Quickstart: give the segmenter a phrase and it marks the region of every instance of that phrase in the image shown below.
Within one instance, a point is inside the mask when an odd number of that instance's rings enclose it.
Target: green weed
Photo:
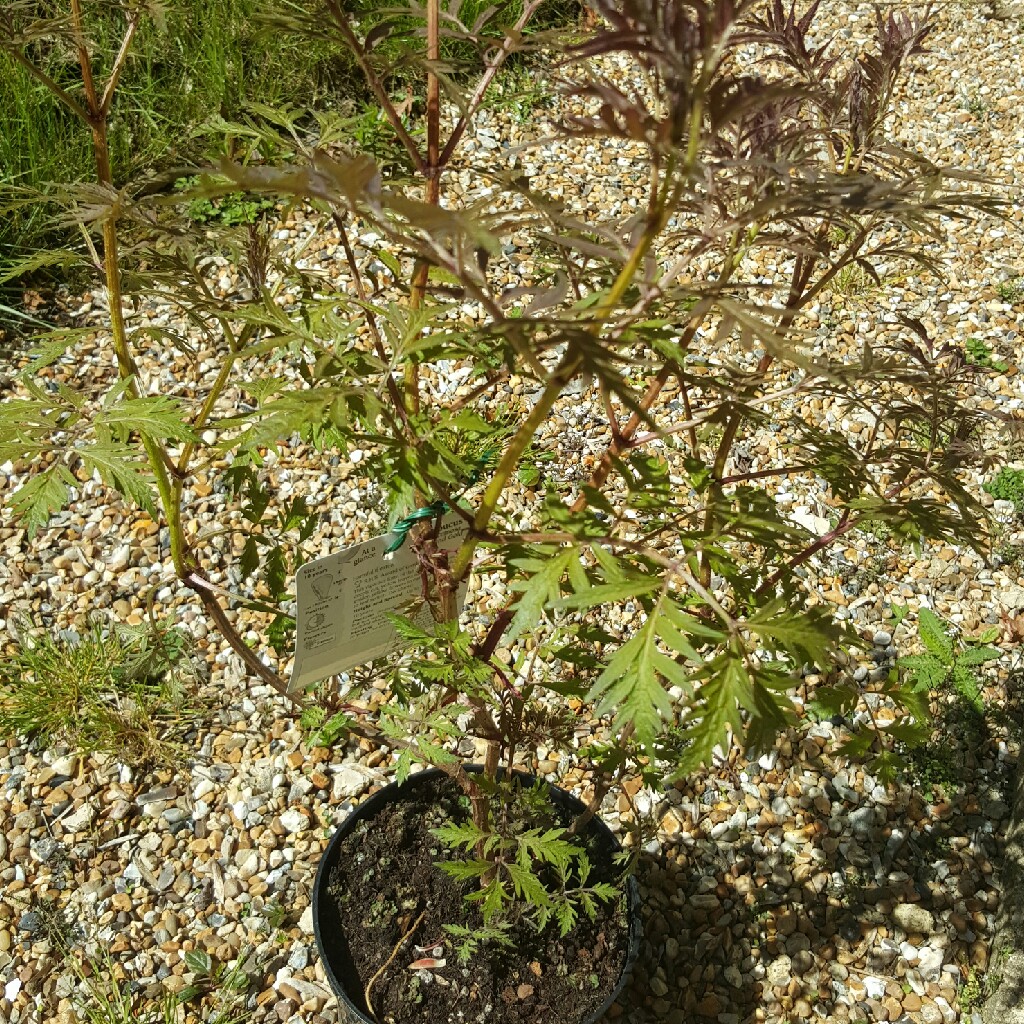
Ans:
[[[122,78],[111,122],[111,164],[117,183],[188,162],[204,153],[195,131],[215,113],[227,118],[241,116],[251,102],[283,106],[329,104],[350,93],[354,65],[341,48],[313,44],[285,31],[268,29],[262,22],[266,6],[254,0],[182,0],[163,9],[165,17],[144,22],[135,40],[132,59]],[[83,181],[92,178],[93,154],[89,136],[79,131],[73,116],[8,55],[0,51],[0,201],[23,188],[53,195],[53,182]],[[16,209],[0,219],[0,254],[21,259],[53,232],[53,209],[37,203]],[[33,42],[29,53],[58,84],[74,92],[80,88],[80,74],[73,53],[49,40]],[[117,5],[89,11],[96,45],[108,66],[125,23]]]
[[[995,358],[991,348],[980,338],[972,337],[967,339],[964,347],[967,361],[974,366],[994,370],[1000,373],[1004,372],[1009,368],[1008,364],[999,359]]]
[[[127,763],[177,763],[187,752],[173,736],[180,736],[199,716],[199,709],[188,702],[187,690],[197,671],[192,659],[191,640],[184,631],[162,625],[104,627],[95,623],[83,636],[71,638],[44,633],[29,637],[12,657],[0,664],[0,734],[37,740],[44,747],[60,740],[82,753],[101,752]]]
[[[962,638],[955,636],[946,624],[929,608],[921,608],[918,618],[919,636],[926,649],[926,653],[898,658],[897,666],[909,676],[912,687],[915,691],[950,689],[967,705],[979,714],[984,713],[984,704],[981,694],[981,684],[975,670],[978,666],[1001,657],[1003,653],[998,649],[987,645],[999,636],[999,629],[994,627],[977,638]]]
[[[197,224],[220,223],[227,227],[254,224],[264,214],[273,210],[275,205],[272,200],[238,192],[232,192],[211,199],[203,196],[192,199],[185,208],[188,219]],[[186,191],[198,184],[199,178],[179,178],[175,183],[175,190]]]
[[[246,1008],[246,996],[251,986],[251,980],[244,968],[251,952],[243,947],[234,961],[229,964],[221,963],[205,951],[197,949],[187,952],[184,957],[187,969],[193,974],[193,982],[177,994],[176,1001],[178,1005],[203,997],[215,1006],[214,1015],[208,1018],[210,1024],[239,1024],[251,1015]]]
[[[982,1004],[984,997],[984,987],[982,975],[972,967],[968,967],[965,971],[958,995],[960,1008],[963,1014],[970,1014]]]
[[[1000,283],[997,288],[997,294],[1001,301],[1012,304],[1019,302],[1024,299],[1024,276],[1020,275],[1016,275],[1008,280]]]
[[[984,490],[995,498],[1012,502],[1014,506],[1015,514],[1019,517],[1024,516],[1024,469],[1012,469],[1008,467],[1003,467],[993,480],[984,485]]]

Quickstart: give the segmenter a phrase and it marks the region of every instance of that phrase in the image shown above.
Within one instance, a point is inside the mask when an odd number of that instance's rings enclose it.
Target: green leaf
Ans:
[[[872,761],[869,767],[873,774],[875,774],[883,785],[891,785],[906,768],[906,760],[891,750],[883,750]]]
[[[859,695],[855,686],[820,686],[815,692],[815,699],[810,707],[821,717],[831,717],[835,715],[847,715],[856,705],[859,699]]]
[[[935,689],[942,685],[948,676],[949,670],[948,666],[932,653],[922,655],[912,655],[899,658],[896,663],[898,668],[908,670],[913,677],[915,687],[919,689]]]
[[[435,862],[435,865],[445,872],[458,880],[467,880],[481,877],[495,866],[487,860],[473,860],[467,861],[457,860]],[[474,893],[470,898],[484,898],[482,893],[479,897]]]
[[[433,643],[435,639],[433,635],[425,630],[407,617],[396,613],[388,612],[387,617],[394,628],[399,638],[411,647],[416,646],[429,645]]]
[[[673,781],[711,762],[714,748],[720,745],[723,749],[727,746],[730,732],[738,737],[742,732],[741,705],[746,706],[752,703],[752,684],[746,669],[741,650],[730,649],[712,661],[703,674],[707,678],[698,690],[695,703],[688,715],[684,738],[689,741],[671,777]]]
[[[510,643],[523,632],[534,629],[540,621],[545,608],[558,600],[561,595],[563,578],[570,569],[570,564],[579,562],[579,555],[576,547],[567,547],[548,559],[525,559],[513,560],[516,567],[533,573],[525,581],[516,580],[511,583],[511,589],[522,591],[516,602],[516,612],[506,635],[506,644]]]
[[[575,594],[559,599],[552,604],[555,609],[574,609],[589,608],[599,605],[631,599],[651,591],[661,586],[661,579],[657,577],[630,577],[620,581],[593,586]]]
[[[24,519],[29,538],[34,537],[38,530],[46,526],[53,514],[63,508],[69,500],[69,487],[78,486],[75,478],[63,464],[55,463],[45,470],[31,477],[11,496],[10,503],[15,516]]]
[[[1002,658],[1002,651],[993,647],[985,646],[983,647],[971,647],[957,655],[956,660],[956,665],[961,666],[974,666],[990,661]]]
[[[409,749],[402,749],[395,764],[396,781],[400,784],[404,782],[409,776],[412,765],[412,757]]]
[[[501,914],[512,898],[510,894],[499,877],[495,877],[484,889],[470,894],[466,899],[482,902],[482,911],[485,925],[489,925],[494,917]]]
[[[942,661],[944,665],[951,665],[953,658],[953,648],[951,638],[947,635],[944,623],[934,612],[927,608],[922,607],[919,612],[919,635],[927,650]]]
[[[570,932],[576,923],[577,917],[575,910],[570,902],[567,900],[557,904],[554,911],[557,922],[558,921],[560,934],[564,937]]]
[[[891,607],[892,624],[894,628],[900,624],[909,613],[909,606],[902,606],[892,602]]]
[[[837,631],[829,613],[823,608],[810,608],[798,611],[790,610],[784,601],[780,599],[771,602],[761,608],[744,622],[747,629],[766,640],[772,649],[790,654],[797,661],[807,661],[820,666],[826,664],[834,648],[837,637]]]
[[[661,680],[678,678],[674,669],[667,675],[667,659],[657,649],[658,629],[662,605],[668,599],[663,597],[652,610],[640,631],[614,654],[588,694],[587,700],[598,702],[594,713],[598,717],[615,711],[618,728],[632,722],[640,744],[649,750],[665,722],[673,721],[673,707]]]
[[[185,422],[181,405],[176,399],[163,395],[148,396],[137,398],[123,398],[122,391],[128,381],[124,380],[106,396],[102,410],[97,413],[94,422],[96,427],[109,429],[113,436],[124,442],[133,431],[141,432],[159,440],[196,440],[196,436],[190,426]]]
[[[78,450],[87,471],[98,473],[102,481],[145,510],[155,519],[157,512],[148,464],[139,459],[137,450],[124,444],[98,442]]]
[[[968,702],[976,711],[983,712],[984,707],[979,680],[972,672],[958,664],[953,668],[952,681],[954,688],[961,698]]]
[[[267,628],[268,641],[280,658],[284,657],[291,645],[296,623],[294,617],[282,613],[276,615]],[[330,743],[321,745],[330,746]]]
[[[248,579],[256,573],[259,565],[259,553],[256,535],[250,534],[247,538],[241,555],[238,563],[243,579]]]
[[[541,833],[540,829],[530,829],[516,836],[519,847],[517,858],[520,865],[529,868],[532,859],[555,866],[561,872],[566,872],[577,852],[577,847],[572,843],[561,838],[565,833],[565,829],[553,828]]]
[[[190,950],[183,955],[187,969],[200,976],[208,976],[212,974],[213,968],[213,960],[209,953],[202,950]]]
[[[547,906],[552,901],[542,882],[529,868],[514,862],[507,862],[503,866],[511,879],[515,893],[518,897],[527,901],[531,906],[538,907]]]
[[[460,825],[450,822],[444,825],[430,830],[432,835],[440,839],[448,845],[457,848],[461,847],[468,851],[474,848],[479,841],[485,838],[486,834],[471,821]]]
[[[866,730],[853,736],[835,751],[838,755],[861,761],[871,749],[875,740],[875,732]]]

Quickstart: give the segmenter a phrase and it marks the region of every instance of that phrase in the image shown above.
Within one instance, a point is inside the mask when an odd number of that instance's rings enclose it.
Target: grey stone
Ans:
[[[929,911],[917,904],[909,903],[897,904],[893,911],[893,919],[898,926],[908,933],[914,933],[928,935],[934,930],[935,924],[933,916]]]
[[[157,892],[163,892],[171,886],[175,879],[177,872],[176,865],[172,862],[166,862],[163,867],[153,886]]]
[[[875,811],[873,807],[867,806],[858,808],[850,813],[848,819],[851,828],[855,835],[862,837],[870,836],[875,830]]]
[[[173,786],[168,786],[155,789],[140,795],[136,798],[136,803],[140,806],[145,806],[148,804],[161,801],[173,800],[178,796],[177,788]]]
[[[63,850],[63,844],[59,841],[51,837],[46,836],[32,842],[31,846],[32,854],[42,863],[48,863],[59,856]]]
[[[766,979],[773,988],[785,988],[791,980],[792,962],[789,956],[783,955],[774,960],[767,966]]]
[[[307,830],[310,826],[310,820],[308,816],[296,808],[290,808],[280,815],[281,824],[289,833],[293,834]]]
[[[34,934],[41,928],[42,924],[41,918],[38,912],[34,911],[29,911],[21,915],[18,925],[19,929],[30,934]]]

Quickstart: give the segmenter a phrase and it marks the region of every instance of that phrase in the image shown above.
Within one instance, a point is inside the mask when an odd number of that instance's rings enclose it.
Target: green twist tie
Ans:
[[[395,535],[394,539],[386,549],[385,554],[393,553],[402,547],[409,532],[418,522],[439,517],[451,510],[446,502],[438,500],[425,507],[418,508],[395,524],[391,532]]]
[[[428,505],[417,509],[396,523],[391,531],[395,538],[386,549],[385,554],[393,553],[402,547],[409,532],[418,522],[442,516],[451,510],[450,506],[442,500],[438,500]],[[484,472],[497,461],[497,449],[488,446],[474,461],[473,467],[468,476],[466,485],[456,498],[466,490],[478,483]]]

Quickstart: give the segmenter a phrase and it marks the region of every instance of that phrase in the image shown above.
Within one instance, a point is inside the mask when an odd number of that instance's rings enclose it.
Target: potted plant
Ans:
[[[882,521],[905,535],[980,543],[984,511],[959,480],[985,423],[969,402],[979,370],[911,317],[869,344],[828,322],[828,296],[854,270],[880,287],[895,267],[938,272],[926,241],[941,236],[942,219],[994,212],[998,204],[963,187],[970,175],[933,165],[892,142],[886,121],[900,77],[924,43],[929,27],[895,11],[879,16],[874,46],[856,54],[814,34],[816,10],[743,0],[596,0],[597,28],[565,48],[552,76],[567,105],[552,127],[561,149],[587,161],[624,154],[637,163],[639,196],[613,210],[579,208],[530,182],[531,154],[456,162],[498,71],[541,4],[530,0],[507,35],[434,0],[361,24],[337,1],[288,24],[348,46],[412,170],[383,179],[373,159],[348,147],[346,124],[322,115],[312,144],[289,113],[231,129],[254,152],[289,153],[290,164],[223,162],[200,191],[284,194],[315,209],[348,266],[344,283],[330,282],[277,254],[260,225],[251,226],[238,253],[246,287],[216,294],[193,245],[167,230],[147,253],[146,289],[177,294],[202,329],[216,369],[198,373],[203,398],[181,403],[146,390],[133,348],[145,334],[121,316],[120,222],[149,208],[113,183],[102,158],[111,85],[72,99],[97,140],[104,260],[120,382],[93,415],[40,392],[5,407],[0,452],[34,470],[14,502],[38,526],[85,468],[140,501],[155,482],[173,566],[252,673],[287,696],[322,737],[348,735],[392,748],[401,788],[367,802],[334,840],[317,887],[335,929],[320,944],[353,1012],[381,1020],[533,1020],[557,1011],[572,1023],[598,1015],[620,982],[632,939],[613,845],[594,819],[627,774],[658,786],[681,778],[736,742],[757,751],[796,720],[792,692],[805,664],[829,671],[857,641],[804,580],[807,565],[851,531]],[[392,547],[412,554],[419,583],[391,620],[401,650],[372,668],[389,674],[387,702],[360,701],[356,673],[314,695],[297,692],[224,613],[227,599],[271,615],[265,639],[285,659],[292,648],[287,582],[319,524],[310,496],[275,501],[263,455],[294,435],[325,455],[358,456],[386,495]],[[816,694],[822,707],[849,713],[871,691],[894,709],[881,726],[872,715],[846,747],[884,775],[899,766],[899,746],[926,732],[927,702],[911,686],[883,679],[860,686],[837,676]],[[209,550],[185,528],[192,486],[229,454],[228,482],[248,522],[236,595],[211,571]],[[401,65],[423,68],[426,92],[399,100],[389,89],[397,57],[386,42],[408,20],[421,26],[422,55],[401,49]],[[587,782],[581,806],[515,772],[565,761]],[[470,87],[441,51],[445,38],[482,50],[486,71]],[[781,480],[803,489],[818,506],[790,514],[774,489]],[[511,285],[504,259],[526,238],[534,261]],[[461,590],[474,575],[490,588],[461,618]],[[353,970],[354,949],[372,931],[379,946]],[[405,869],[392,892],[355,890],[393,875]],[[580,995],[568,1006],[559,961]],[[817,421],[808,410],[827,401],[837,415]],[[68,459],[47,461],[56,436]],[[465,202],[445,189],[455,171]],[[759,431],[777,440],[756,452]]]

